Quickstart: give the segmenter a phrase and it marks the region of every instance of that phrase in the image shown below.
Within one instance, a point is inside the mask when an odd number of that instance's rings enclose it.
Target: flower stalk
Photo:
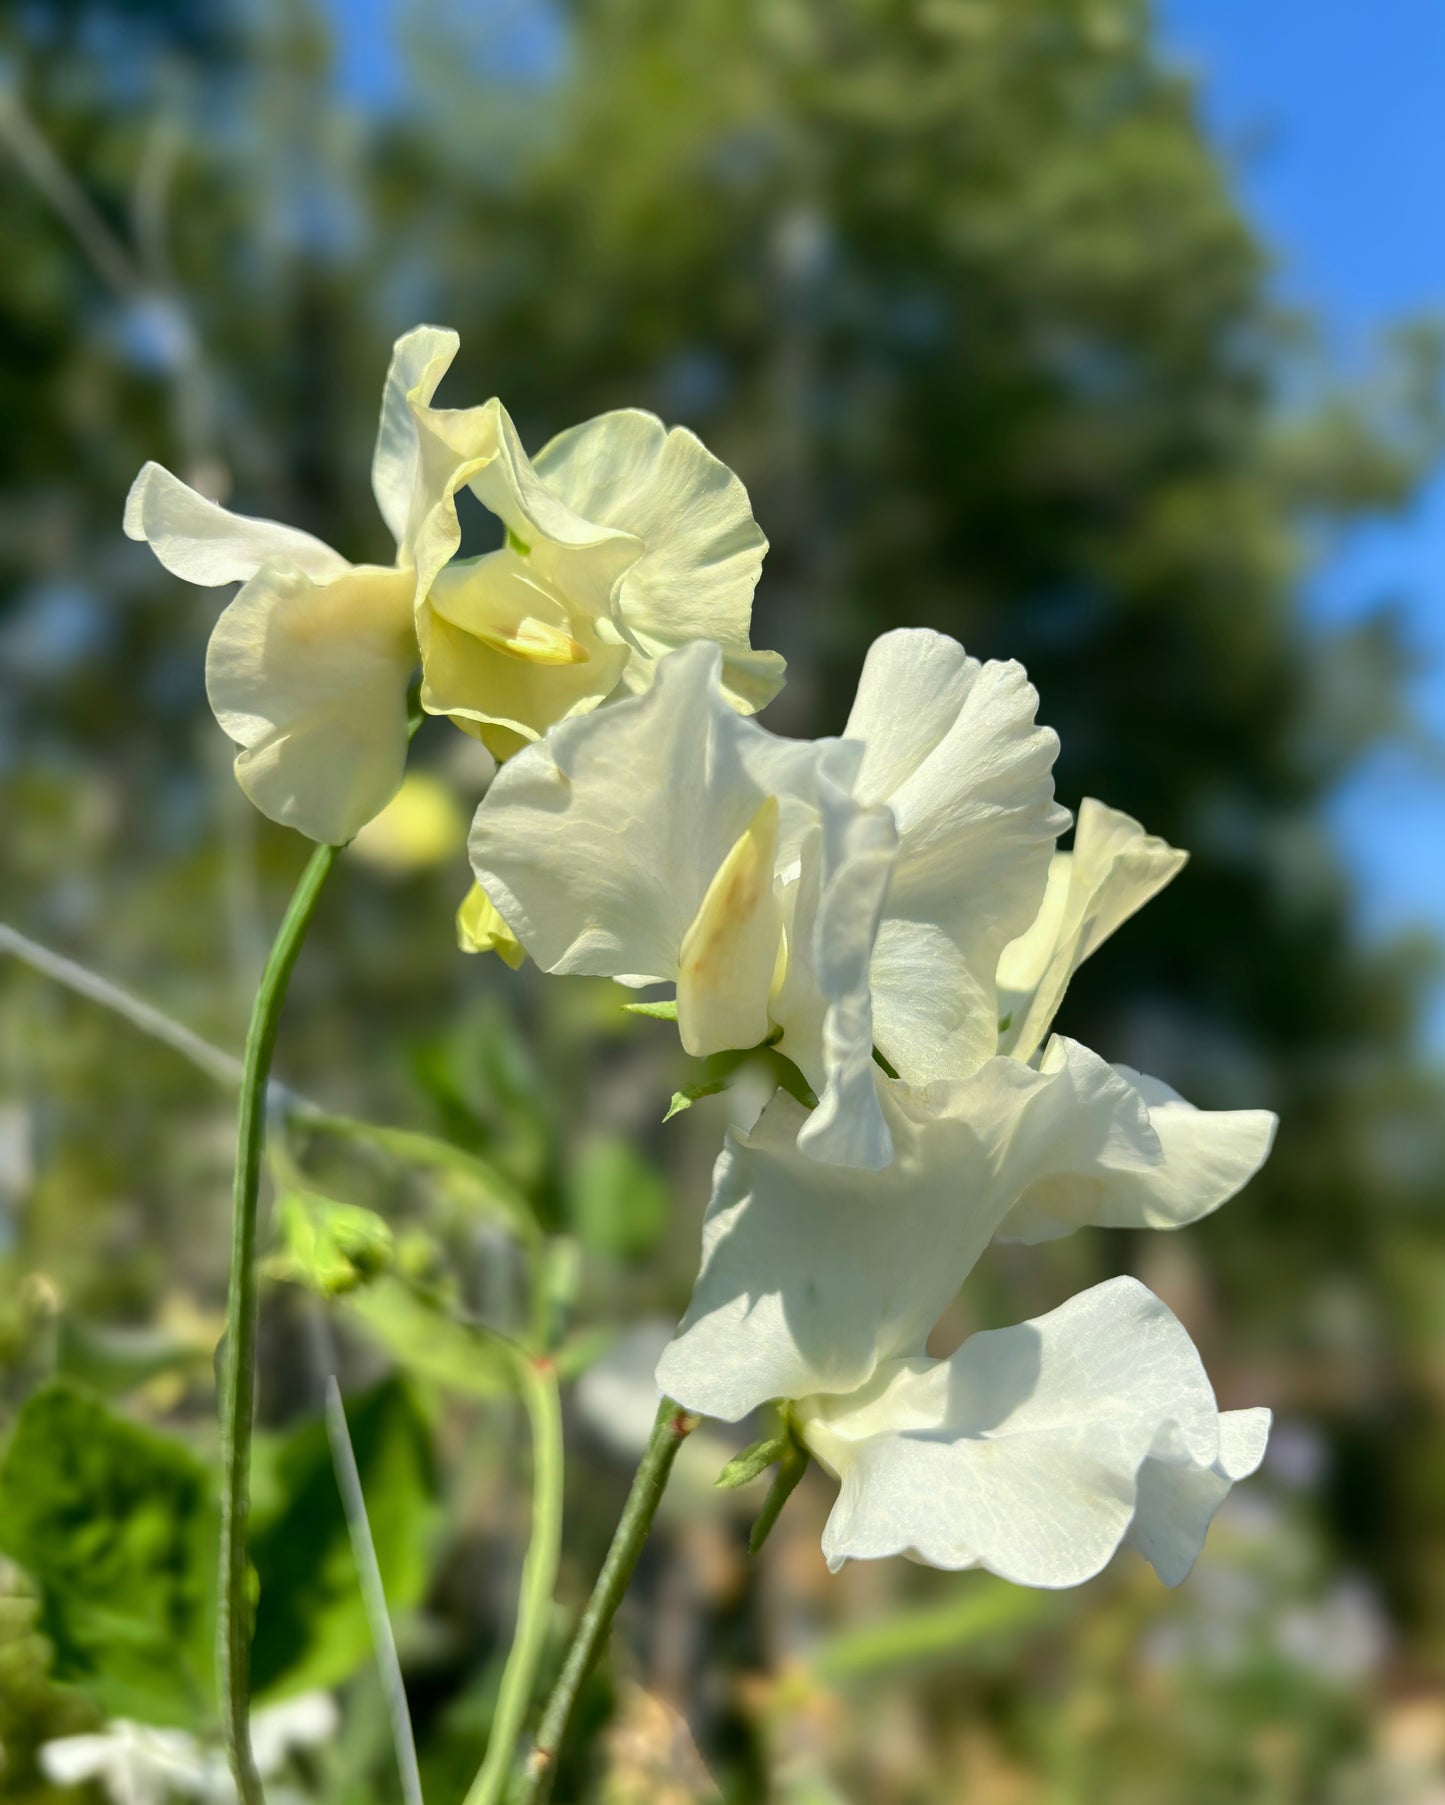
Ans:
[[[222,1461],[221,1540],[216,1682],[222,1706],[227,1751],[241,1805],[264,1805],[264,1793],[252,1753],[249,1732],[249,1687],[252,1622],[249,1553],[249,1475],[254,1413],[258,1282],[256,1259],[258,1205],[265,1133],[268,1080],[281,1012],[292,971],[324,885],[341,847],[318,845],[302,873],[272,947],[257,992],[244,1050],[234,1187],[232,1251],[220,1402]]]
[[[515,1805],[545,1805],[554,1781],[557,1762],[582,1685],[600,1653],[635,1570],[681,1445],[697,1426],[699,1418],[664,1397],[606,1557],[544,1711],[515,1798]]]
[[[523,1567],[516,1629],[503,1674],[485,1760],[467,1794],[464,1805],[496,1805],[503,1796],[511,1772],[516,1746],[530,1707],[549,1628],[561,1550],[564,1462],[562,1421],[557,1373],[552,1360],[545,1355],[532,1357],[519,1353],[517,1367],[519,1388],[531,1427],[533,1451],[533,1493],[531,1530]]]

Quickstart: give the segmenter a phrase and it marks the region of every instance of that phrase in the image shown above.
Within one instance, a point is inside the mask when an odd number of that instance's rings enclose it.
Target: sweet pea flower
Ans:
[[[413,620],[416,582],[410,524],[416,488],[427,480],[445,481],[447,472],[424,471],[409,397],[429,396],[449,363],[456,335],[422,326],[398,339],[385,383],[372,469],[372,491],[397,547],[392,565],[352,564],[325,543],[295,528],[230,512],[200,495],[156,462],[144,465],[127,498],[123,527],[129,537],[146,542],[167,571],[200,586],[243,584],[214,627],[206,654],[207,693],[219,725],[240,748],[234,766],[241,788],[263,813],[321,843],[346,843],[392,799],[402,783],[408,747],[407,687],[419,657]]]
[[[69,1787],[95,1782],[113,1805],[166,1805],[174,1799],[198,1800],[207,1805],[232,1805],[237,1793],[223,1755],[188,1733],[117,1719],[98,1732],[53,1740],[40,1746],[39,1761],[43,1774],[53,1785]],[[341,1720],[334,1699],[327,1692],[314,1692],[256,1711],[250,1724],[256,1770],[266,1779],[280,1771],[293,1749],[322,1744],[334,1736]],[[271,1797],[278,1802],[295,1797],[272,1789]]]
[[[546,971],[610,976],[631,987],[674,982],[681,1042],[694,1055],[757,1045],[783,1029],[782,1045],[799,1058],[822,1098],[804,1143],[823,1156],[887,1163],[887,1133],[873,1084],[866,975],[869,948],[896,835],[887,809],[860,807],[851,794],[862,748],[845,742],[783,740],[736,711],[723,688],[723,654],[717,645],[699,641],[660,661],[652,687],[599,713],[564,722],[503,766],[477,813],[468,846],[480,890],[521,947]]]
[[[590,711],[613,694],[644,692],[662,655],[693,640],[710,640],[723,650],[722,685],[733,707],[750,713],[768,702],[783,683],[783,660],[749,646],[750,605],[768,543],[756,524],[744,485],[691,434],[636,408],[607,413],[557,435],[530,461],[505,408],[496,400],[464,411],[433,408],[423,387],[410,406],[424,466],[446,474],[428,487],[415,516],[417,626],[423,658],[422,705],[477,736],[502,760],[561,720]],[[455,495],[465,485],[505,527],[505,545],[478,558],[454,560],[461,538]]]
[[[1036,1321],[971,1337],[948,1361],[927,1356],[926,1337],[975,1262],[1020,1200],[1059,1183],[1095,1183],[1106,1193],[1121,1172],[1137,1180],[1163,1159],[1142,1099],[1089,1050],[1060,1038],[1039,1070],[998,1055],[965,1079],[914,1087],[876,1077],[895,1155],[884,1171],[826,1169],[798,1154],[801,1106],[779,1092],[749,1135],[731,1134],[719,1160],[705,1226],[702,1268],[687,1314],[658,1368],[658,1385],[686,1408],[734,1422],[768,1400],[784,1400],[793,1431],[843,1486],[823,1539],[829,1565],[901,1552],[942,1568],[985,1567],[1021,1584],[1075,1585],[1099,1570],[1126,1539],[1139,1547],[1170,1585],[1185,1577],[1221,1499],[1263,1457],[1268,1411],[1220,1412],[1187,1334],[1163,1305],[1133,1280],[1111,1280]]]
[[[431,399],[459,349],[456,332],[422,326],[398,339],[384,389],[372,470],[372,491],[396,545],[392,565],[355,565],[304,531],[227,512],[153,462],[143,467],[126,501],[125,531],[148,543],[166,569],[198,585],[243,584],[216,624],[207,653],[207,690],[217,721],[238,745],[237,780],[263,813],[322,842],[348,841],[392,799],[401,784],[408,744],[407,686],[420,659],[424,709],[449,716],[504,758],[560,720],[648,686],[656,660],[673,647],[703,637],[723,647],[725,692],[740,711],[761,707],[782,685],[783,660],[748,645],[751,600],[766,547],[741,482],[690,433],[635,409],[612,412],[562,433],[531,463],[501,402],[463,410],[435,409]],[[506,545],[478,559],[454,561],[461,537],[455,497],[468,486],[506,527]]]
[[[1002,949],[1028,927],[1044,885],[1056,835],[1069,819],[1051,800],[1056,737],[1033,722],[1037,699],[1018,664],[981,664],[941,634],[894,632],[875,644],[844,740],[791,743],[736,717],[721,683],[717,651],[688,647],[661,662],[653,693],[557,731],[504,768],[476,816],[470,844],[476,879],[520,943],[544,970],[609,975],[625,983],[675,982],[682,1044],[697,1055],[774,1040],[819,1094],[819,1107],[802,1132],[805,1151],[834,1163],[881,1167],[891,1154],[873,1080],[875,1042],[890,1060],[927,1016],[908,999],[920,984],[955,1018],[932,1035],[964,1071],[993,1053],[998,1031],[994,974]]]

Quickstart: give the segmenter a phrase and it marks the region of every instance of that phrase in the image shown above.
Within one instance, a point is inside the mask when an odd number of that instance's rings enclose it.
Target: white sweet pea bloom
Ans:
[[[674,982],[681,1039],[694,1055],[760,1044],[777,1031],[821,1097],[805,1143],[817,1154],[881,1166],[891,1151],[872,1076],[866,978],[868,949],[895,836],[887,809],[861,807],[851,794],[861,749],[846,742],[781,740],[735,710],[721,686],[722,653],[715,644],[698,641],[661,661],[651,688],[598,714],[563,723],[505,764],[476,814],[469,845],[477,882],[518,942],[545,971],[610,976],[629,986]]]
[[[1016,1583],[1051,1588],[1077,1585],[1097,1573],[1124,1542],[1139,1548],[1167,1586],[1183,1581],[1201,1550],[1209,1524],[1233,1483],[1256,1470],[1265,1452],[1271,1412],[1254,1408],[1221,1413],[1189,1335],[1163,1303],[1135,1280],[1123,1277],[1092,1288],[1039,1319],[970,1337],[949,1360],[905,1359],[882,1367],[866,1390],[849,1399],[823,1398],[799,1407],[810,1450],[842,1484],[822,1542],[829,1566],[901,1553],[946,1570],[982,1567]]]
[[[408,396],[430,396],[455,351],[456,334],[422,326],[397,341],[386,381],[371,478],[378,505],[397,545],[392,566],[355,565],[313,536],[274,522],[233,514],[198,494],[157,463],[145,464],[126,499],[126,535],[147,542],[166,570],[203,586],[243,584],[216,624],[207,651],[207,692],[219,725],[241,747],[234,764],[240,786],[263,813],[321,843],[345,843],[389,802],[402,783],[408,744],[406,691],[418,654],[413,618],[416,587],[409,530],[416,489],[426,476],[444,481],[444,473],[424,473]]]
[[[771,699],[783,682],[783,660],[748,644],[752,598],[767,545],[741,482],[690,433],[634,408],[605,414],[556,436],[532,462],[499,400],[464,411],[432,408],[429,393],[418,390],[411,409],[425,468],[445,472],[445,480],[429,484],[415,517],[417,626],[423,657],[423,707],[451,717],[503,759],[559,721],[589,711],[617,691],[636,693],[649,687],[657,660],[683,643],[707,639],[723,648],[722,688],[735,708],[750,713]],[[506,545],[478,558],[453,562],[461,537],[455,497],[466,485],[506,527]]]
[[[52,1740],[39,1748],[39,1764],[44,1775],[53,1785],[70,1787],[95,1781],[112,1805],[165,1805],[180,1799],[203,1801],[203,1805],[232,1805],[237,1795],[223,1755],[186,1732],[117,1719],[96,1733]],[[316,1691],[255,1712],[251,1722],[252,1749],[257,1769],[263,1779],[278,1773],[293,1750],[327,1742],[339,1727],[339,1713],[331,1695]],[[293,1796],[273,1790],[270,1796],[280,1804]]]
[[[113,1721],[101,1732],[58,1739],[40,1746],[39,1763],[43,1775],[54,1785],[72,1787],[95,1781],[113,1805],[163,1805],[177,1797],[204,1798],[216,1796],[206,1790],[209,1784],[208,1763],[194,1738],[183,1731],[160,1729],[122,1719]]]
[[[504,770],[478,813],[470,846],[477,882],[542,969],[611,975],[625,982],[675,981],[683,1045],[697,1055],[774,1038],[819,1094],[820,1107],[801,1132],[804,1149],[831,1162],[876,1168],[889,1158],[872,1076],[875,1043],[906,1077],[964,1076],[992,1055],[997,1038],[994,975],[1001,949],[1027,926],[1043,888],[1055,837],[1068,818],[1051,800],[1055,736],[1034,724],[1035,696],[1018,665],[981,665],[941,634],[895,631],[874,645],[843,742],[787,743],[733,718],[714,654],[682,650],[659,665],[655,694],[568,727]]]
[[[1056,1039],[1041,1070],[998,1056],[966,1079],[917,1089],[876,1079],[896,1156],[881,1172],[827,1170],[798,1155],[799,1106],[780,1093],[749,1135],[731,1135],[718,1164],[705,1230],[702,1269],[688,1313],[658,1367],[658,1385],[687,1408],[735,1421],[768,1399],[788,1399],[795,1432],[844,1486],[824,1537],[830,1565],[902,1551],[943,1567],[985,1566],[1021,1584],[1073,1585],[1097,1571],[1126,1538],[1139,1546],[1169,1584],[1185,1576],[1221,1497],[1262,1457],[1268,1412],[1219,1414],[1192,1345],[1166,1308],[1129,1279],[1102,1286],[1035,1323],[971,1338],[948,1362],[927,1357],[926,1335],[1020,1197],[1053,1183],[1150,1170],[1163,1156],[1141,1096],[1086,1048]]]

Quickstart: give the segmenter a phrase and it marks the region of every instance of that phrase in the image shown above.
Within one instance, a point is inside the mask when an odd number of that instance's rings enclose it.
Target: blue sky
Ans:
[[[1363,368],[1374,335],[1400,316],[1445,308],[1445,0],[1393,0],[1385,7],[1354,0],[1157,0],[1167,54],[1200,76],[1207,123],[1235,172],[1238,191],[1278,256],[1278,290],[1320,316],[1345,364]],[[1359,888],[1360,918],[1372,938],[1428,926],[1445,941],[1445,751],[1437,765],[1402,745],[1380,748],[1331,802],[1330,817]],[[1420,673],[1410,692],[1415,714],[1445,747],[1445,480],[1442,473],[1408,517],[1368,523],[1344,545],[1310,587],[1303,604],[1322,629],[1358,620],[1389,599],[1403,599]],[[405,0],[330,0],[337,31],[338,79],[346,93],[375,105],[398,95],[401,77],[392,32]],[[523,76],[555,45],[555,18],[539,0],[477,0],[471,26],[493,62],[514,60]],[[1430,1012],[1426,1040],[1445,1059],[1445,990],[1441,984]]]
[[[1402,314],[1445,311],[1445,9],[1440,0],[1394,0],[1387,6],[1327,0],[1163,0],[1159,13],[1170,53],[1201,76],[1207,122],[1236,171],[1240,193],[1279,257],[1278,288],[1322,317],[1342,358],[1362,362],[1372,336]],[[1445,938],[1445,751],[1438,766],[1401,745],[1381,748],[1333,800],[1331,817],[1359,886],[1362,921],[1370,935],[1384,937],[1424,924]],[[1391,596],[1403,599],[1421,672],[1410,693],[1416,716],[1445,746],[1445,476],[1440,476],[1410,515],[1362,527],[1312,585],[1304,606],[1324,626],[1359,619]],[[1430,1011],[1426,1039],[1437,1055],[1445,1056],[1445,990],[1442,986]]]

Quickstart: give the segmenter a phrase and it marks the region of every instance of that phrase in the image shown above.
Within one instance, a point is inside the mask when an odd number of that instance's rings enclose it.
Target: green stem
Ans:
[[[516,1805],[544,1805],[552,1789],[557,1760],[582,1686],[602,1648],[635,1569],[681,1445],[699,1420],[669,1399],[662,1400],[650,1440],[639,1466],[614,1537],[545,1709],[516,1799]]]
[[[264,1805],[264,1795],[249,1745],[249,1679],[252,1620],[248,1545],[249,1473],[255,1397],[255,1352],[258,1290],[256,1264],[257,1221],[269,1070],[289,979],[325,880],[341,849],[318,845],[301,876],[271,950],[257,992],[244,1051],[234,1189],[232,1253],[221,1395],[222,1489],[217,1675],[229,1759],[242,1805]]]
[[[564,1456],[559,1388],[554,1365],[548,1356],[522,1357],[518,1363],[521,1392],[531,1426],[533,1442],[533,1491],[531,1533],[523,1566],[516,1631],[503,1674],[484,1762],[466,1796],[465,1805],[497,1805],[507,1786],[517,1745],[533,1698],[552,1613],[561,1546]]]

